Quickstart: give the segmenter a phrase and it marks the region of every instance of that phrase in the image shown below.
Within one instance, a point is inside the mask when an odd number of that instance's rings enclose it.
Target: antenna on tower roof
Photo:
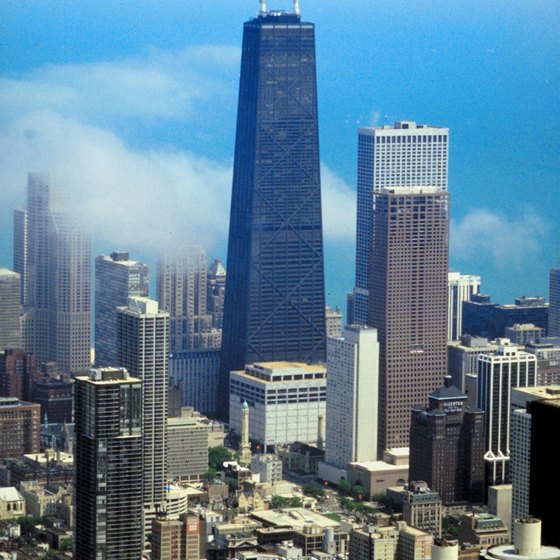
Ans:
[[[266,0],[259,0],[260,2],[260,14],[266,14],[267,10],[266,4]]]
[[[300,11],[299,0],[293,0],[293,8],[294,12],[296,15],[300,15]]]

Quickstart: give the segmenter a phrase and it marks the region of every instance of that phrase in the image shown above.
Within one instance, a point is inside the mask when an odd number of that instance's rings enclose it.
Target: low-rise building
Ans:
[[[442,533],[442,526],[443,510],[441,497],[438,493],[431,490],[425,482],[421,481],[414,481],[410,483],[408,491],[405,494],[403,504],[403,518],[406,523],[411,526],[419,529],[437,537],[440,537]]]
[[[26,504],[25,499],[19,491],[14,487],[4,487],[0,489],[0,519],[5,520],[20,517],[26,515]]]
[[[478,511],[473,511],[463,515],[460,521],[458,538],[461,543],[467,542],[472,544],[479,545],[483,548],[495,545],[509,542],[509,532],[502,519],[490,513]]]

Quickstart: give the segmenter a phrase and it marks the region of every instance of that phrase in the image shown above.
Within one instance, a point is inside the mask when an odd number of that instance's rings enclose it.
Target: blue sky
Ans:
[[[192,0],[74,1],[11,0],[0,5],[0,266],[11,266],[11,211],[23,203],[27,170],[47,171],[93,235],[95,254],[124,249],[151,263],[166,247],[194,243],[206,247],[209,257],[225,257],[242,24],[258,10],[257,0],[197,2]],[[358,126],[389,123],[401,119],[446,126],[451,129],[450,188],[452,199],[451,268],[482,277],[482,289],[503,303],[523,294],[548,295],[548,270],[560,257],[560,63],[560,4],[555,0],[368,1],[301,0],[302,18],[316,23],[321,152],[323,165],[325,239],[328,304],[344,306],[344,293],[352,288],[354,276],[355,169]],[[269,8],[291,8],[291,0],[269,1]]]

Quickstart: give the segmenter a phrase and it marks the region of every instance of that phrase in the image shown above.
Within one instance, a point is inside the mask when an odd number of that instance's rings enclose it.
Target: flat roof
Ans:
[[[280,510],[255,511],[251,513],[252,517],[270,525],[279,526],[290,526],[297,530],[303,530],[304,526],[315,525],[325,528],[338,528],[340,523],[304,508],[288,508]]]

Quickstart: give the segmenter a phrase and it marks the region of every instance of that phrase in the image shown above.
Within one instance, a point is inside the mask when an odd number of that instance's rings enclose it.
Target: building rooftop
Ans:
[[[306,526],[313,524],[323,528],[337,528],[340,526],[339,522],[334,521],[326,517],[303,508],[287,508],[280,510],[270,510],[254,512],[250,513],[252,517],[268,525],[281,526],[290,526],[297,530],[302,530]]]
[[[0,500],[8,502],[19,501],[24,500],[24,498],[18,491],[15,487],[0,487]]]

